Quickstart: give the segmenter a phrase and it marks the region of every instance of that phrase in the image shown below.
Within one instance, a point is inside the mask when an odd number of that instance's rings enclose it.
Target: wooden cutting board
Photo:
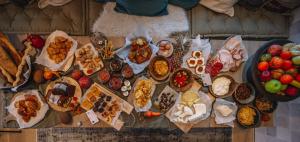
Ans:
[[[191,124],[190,122],[189,124],[183,123],[179,123],[178,122],[174,123],[174,124],[185,133],[188,133],[195,124]],[[201,86],[197,81],[194,81],[192,86],[190,90],[192,89],[193,90],[197,90],[197,91],[201,89],[202,88],[202,84]],[[165,115],[170,121],[171,119],[171,114],[175,106],[175,104],[173,107],[169,109],[169,110]]]
[[[98,127],[112,127],[119,131],[122,127],[123,127],[124,123],[121,119],[120,121],[119,115],[118,117],[114,124],[114,125],[109,124],[104,121],[99,122],[93,125],[90,121],[86,114],[87,113],[83,113],[73,117],[73,119],[72,123],[67,125],[65,124],[59,124],[54,127],[89,127],[93,128]],[[129,114],[132,112],[133,108],[134,107],[111,91],[104,87],[96,83],[92,84],[95,85],[101,90],[101,92],[105,94],[113,97],[118,100],[122,102],[122,104],[121,111],[126,113]]]

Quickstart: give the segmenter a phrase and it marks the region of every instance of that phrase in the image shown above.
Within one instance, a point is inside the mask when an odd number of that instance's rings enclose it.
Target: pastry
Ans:
[[[145,38],[135,38],[137,39],[133,39],[131,44],[130,51],[128,57],[129,60],[134,63],[140,64],[145,62],[149,60],[152,54],[152,51],[148,42]]]

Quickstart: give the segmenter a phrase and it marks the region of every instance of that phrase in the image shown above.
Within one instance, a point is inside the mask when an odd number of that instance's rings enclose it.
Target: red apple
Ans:
[[[297,75],[296,75],[295,79],[300,82],[300,74],[299,74]]]
[[[283,61],[280,57],[273,57],[269,63],[269,66],[272,68],[277,69],[282,67]]]
[[[268,54],[269,53],[273,56],[275,56],[280,55],[282,50],[282,46],[274,44],[275,45],[271,45],[268,50]]]
[[[27,41],[31,42],[31,45],[34,47],[38,49],[42,49],[45,44],[45,41],[41,36],[33,34],[29,34],[31,35],[28,35],[26,39],[24,40]]]
[[[74,70],[71,75],[72,78],[76,80],[78,80],[82,77],[83,73],[79,70]]]
[[[275,69],[277,70],[272,70],[271,73],[272,78],[275,79],[279,79],[284,73],[285,72],[281,69]]]
[[[293,77],[297,77],[296,76],[298,73],[297,69],[294,67],[292,68],[291,68],[287,70],[286,69],[286,73],[292,75]]]
[[[286,95],[290,96],[294,96],[297,95],[298,89],[295,87],[289,86],[285,91]]]
[[[268,71],[263,71],[260,76],[261,81],[265,81],[263,82],[271,80],[271,73]]]
[[[292,76],[288,74],[285,74],[280,77],[280,82],[283,84],[288,84],[292,82],[293,81],[293,77]]]
[[[292,57],[292,53],[289,51],[282,51],[280,55],[281,58],[287,60],[291,58]]]
[[[89,77],[85,76],[81,77],[78,81],[78,82],[81,88],[86,89],[88,89],[90,86],[92,82],[92,81]]]
[[[293,65],[292,61],[288,60],[283,60],[282,67],[282,69],[287,70],[293,67]]]
[[[268,70],[269,66],[268,62],[264,61],[262,62],[260,62],[257,66],[258,70],[263,71]]]

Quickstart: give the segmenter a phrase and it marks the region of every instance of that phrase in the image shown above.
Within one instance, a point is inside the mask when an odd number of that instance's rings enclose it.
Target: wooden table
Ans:
[[[232,141],[235,142],[254,142],[254,130],[253,128],[249,129],[246,129],[240,128],[235,122],[235,126],[232,130]],[[60,124],[55,127],[78,127],[78,125],[77,125],[79,121],[83,124],[79,127],[101,127],[105,128],[106,127],[111,127],[103,122],[100,122],[94,125],[91,124],[85,113],[84,113],[73,117],[73,123],[69,125]],[[33,142],[37,140],[35,139],[36,135],[37,130],[33,129],[25,129],[27,130],[22,130],[22,134],[24,134],[25,135],[15,134],[10,134],[12,133],[6,134],[15,138],[13,138],[8,141],[14,141],[19,139],[13,139],[20,136],[20,137],[31,138],[35,138],[30,140],[28,140]],[[217,125],[212,117],[209,117],[209,118],[195,125],[194,127],[199,127],[203,128],[212,127],[227,127],[223,125]],[[108,38],[113,41],[113,46],[114,48],[118,48],[123,46],[125,42],[124,38],[118,37],[110,37],[112,38]],[[78,41],[80,46],[90,42],[90,41],[89,37],[83,36],[75,36],[74,39]],[[241,69],[238,71],[233,75],[237,82],[241,82],[241,78],[242,66]],[[273,120],[272,120],[267,123],[262,123],[262,126],[267,127],[273,126]],[[20,40],[24,38],[24,34],[23,36],[19,36]],[[0,141],[4,140],[3,139],[3,137],[4,136],[0,137]],[[2,129],[5,130],[15,130],[13,129]],[[212,42],[212,45],[217,43],[216,42]],[[158,40],[154,38],[154,42]],[[221,41],[218,42],[221,43]]]

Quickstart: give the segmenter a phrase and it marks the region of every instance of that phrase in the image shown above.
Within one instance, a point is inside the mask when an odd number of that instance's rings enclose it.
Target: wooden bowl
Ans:
[[[152,77],[153,78],[158,81],[162,81],[167,79],[169,77],[171,66],[170,68],[170,64],[166,57],[162,56],[158,56],[154,57],[150,62],[149,67],[149,72]],[[155,71],[154,64],[157,60],[158,62],[159,60],[166,61],[168,65],[168,72],[164,75],[163,76],[156,73],[158,72]]]
[[[225,98],[232,95],[234,92],[237,86],[237,84],[233,78],[231,76],[227,75],[221,75],[217,76],[212,79],[212,84],[217,78],[224,77],[225,77],[231,80],[231,85],[230,83],[229,91],[224,95],[220,96],[215,94],[212,89],[212,85],[209,86],[209,90],[214,97],[219,98]]]
[[[193,83],[194,80],[193,75],[191,71],[185,68],[180,68],[176,70],[175,70],[171,76],[170,79],[170,85],[173,89],[177,91],[182,92],[186,91],[192,87]],[[185,86],[181,87],[178,87],[174,84],[173,79],[174,79],[176,74],[181,71],[185,71],[187,73],[188,77],[188,82]]]

